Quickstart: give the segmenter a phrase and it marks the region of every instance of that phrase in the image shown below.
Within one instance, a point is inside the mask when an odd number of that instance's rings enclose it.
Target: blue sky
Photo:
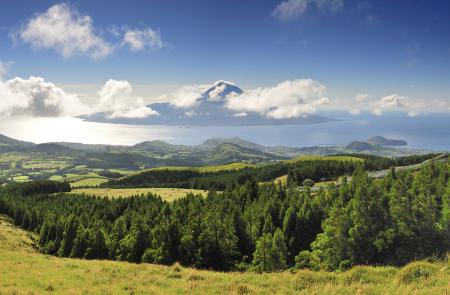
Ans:
[[[70,92],[94,94],[108,79],[127,80],[145,101],[150,101],[180,86],[210,83],[221,79],[233,81],[244,89],[273,86],[284,81],[299,79],[313,79],[326,87],[326,96],[337,101],[347,100],[348,105],[359,94],[368,94],[375,101],[392,94],[421,101],[432,100],[450,103],[450,2],[445,0],[388,0],[366,1],[338,0],[274,0],[220,1],[216,0],[106,1],[69,1],[64,4],[77,16],[89,16],[94,34],[115,49],[100,58],[92,58],[88,52],[80,52],[65,56],[50,46],[39,48],[20,36],[31,20],[55,5],[61,5],[61,1],[17,1],[0,1],[0,60],[4,65],[11,61],[4,78],[38,76]],[[150,29],[158,34],[162,45],[133,50],[122,41],[126,31]],[[282,16],[276,9],[284,3],[307,7],[303,10]]]

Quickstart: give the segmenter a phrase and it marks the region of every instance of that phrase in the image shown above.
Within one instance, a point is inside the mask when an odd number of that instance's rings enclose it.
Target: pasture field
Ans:
[[[348,161],[361,162],[365,161],[361,158],[348,156],[299,156],[292,159],[284,161],[290,163],[295,163],[303,161],[321,160],[324,161]]]
[[[81,187],[85,187],[89,186],[90,187],[94,187],[99,185],[108,181],[108,179],[103,177],[86,177],[88,178],[84,178],[71,182],[70,185],[73,188]]]
[[[197,194],[204,196],[206,196],[208,192],[204,190],[187,189],[173,188],[129,188],[123,189],[101,188],[82,188],[80,189],[74,189],[68,194],[82,194],[91,195],[110,198],[127,197],[151,193],[161,196],[162,199],[170,202],[175,200],[181,198],[185,197],[188,193]]]
[[[319,272],[304,270],[266,274],[229,272],[214,272],[183,267],[178,265],[168,266],[107,261],[60,258],[39,253],[35,245],[37,237],[12,225],[9,220],[0,215],[0,294],[133,294],[326,294],[330,295],[339,294],[450,294],[450,268],[448,262],[414,262],[402,268],[357,266],[348,271],[339,273]]]
[[[230,163],[221,165],[201,166],[197,167],[179,166],[164,166],[148,169],[137,171],[133,173],[137,173],[136,174],[147,171],[168,170],[188,170],[190,169],[195,170],[201,172],[217,172],[222,171],[237,170],[248,167],[253,167],[254,165],[246,163],[240,162],[232,162],[234,163]],[[127,173],[130,174],[132,173]]]

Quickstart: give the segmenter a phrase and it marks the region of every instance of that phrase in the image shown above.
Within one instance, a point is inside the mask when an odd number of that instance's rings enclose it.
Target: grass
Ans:
[[[59,258],[39,253],[34,245],[35,236],[13,226],[6,218],[0,216],[0,294],[155,294],[329,294],[450,294],[450,269],[448,263],[414,262],[400,269],[389,267],[374,267],[358,266],[346,272],[338,273],[317,272],[306,270],[268,274],[244,273],[229,273],[205,271],[182,267],[178,265],[166,266],[106,261],[90,261],[77,259]]]
[[[12,180],[16,182],[25,182],[29,180],[29,176],[17,175],[19,176],[16,176],[12,177]]]
[[[282,184],[286,184],[287,182],[288,175],[282,175],[282,176],[275,178],[274,181],[276,183],[281,182]]]
[[[237,170],[242,169],[248,167],[253,167],[254,165],[246,163],[238,162],[232,162],[234,163],[230,163],[221,165],[202,166],[198,167],[178,166],[163,166],[134,172],[134,174],[138,174],[146,171],[169,170],[195,170],[201,172],[215,172],[233,170]],[[127,173],[130,174],[132,173]]]
[[[70,183],[70,186],[73,188],[91,186],[97,186],[108,181],[108,179],[107,178],[99,177],[89,177],[87,178],[81,179]]]
[[[285,161],[288,163],[297,163],[303,161],[321,160],[326,161],[346,161],[363,162],[364,160],[360,158],[348,156],[301,156]]]
[[[188,193],[199,194],[205,196],[207,195],[207,191],[203,190],[188,189],[172,188],[136,188],[122,189],[100,188],[86,188],[82,189],[73,189],[70,194],[82,194],[91,195],[110,198],[127,197],[150,193],[158,195],[163,199],[170,202],[180,198],[185,197]]]

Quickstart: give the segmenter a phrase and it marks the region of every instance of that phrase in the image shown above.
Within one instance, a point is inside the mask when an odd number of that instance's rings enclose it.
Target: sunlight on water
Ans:
[[[152,129],[147,126],[111,124],[86,122],[80,119],[74,118],[21,118],[19,119],[9,120],[0,122],[0,133],[13,138],[37,143],[50,142],[75,142],[93,144],[108,144],[131,145],[143,141],[157,139],[171,141],[176,134],[177,129],[169,131],[166,127],[152,126]]]
[[[450,116],[434,116],[413,118],[405,117],[385,117],[367,116],[334,121],[320,124],[259,126],[188,127],[172,126],[112,124],[89,122],[74,118],[19,118],[0,121],[0,133],[13,138],[38,143],[63,141],[96,144],[132,145],[144,141],[161,140],[171,143],[192,145],[199,144],[210,137],[237,137],[260,144],[271,146],[282,145],[299,147],[319,145],[345,145],[355,140],[364,140],[371,136],[380,135],[390,138],[407,140],[409,148],[419,148],[439,150],[450,150],[450,129],[443,127],[450,126]]]

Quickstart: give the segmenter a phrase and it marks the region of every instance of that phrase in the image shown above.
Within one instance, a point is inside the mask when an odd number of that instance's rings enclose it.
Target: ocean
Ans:
[[[342,113],[328,114],[337,120],[326,123],[282,126],[250,126],[228,127],[195,127],[181,126],[131,125],[111,124],[88,122],[74,118],[17,118],[0,121],[0,133],[13,138],[37,143],[62,141],[95,144],[131,145],[148,140],[161,140],[176,144],[196,145],[211,137],[237,137],[257,143],[272,146],[282,145],[296,147],[323,145],[345,145],[355,140],[364,140],[372,136],[379,135],[393,139],[402,139],[408,142],[407,148],[416,148],[440,151],[450,151],[450,114],[438,114],[410,117],[400,114],[392,114],[381,116],[376,116],[369,114],[353,116]]]

